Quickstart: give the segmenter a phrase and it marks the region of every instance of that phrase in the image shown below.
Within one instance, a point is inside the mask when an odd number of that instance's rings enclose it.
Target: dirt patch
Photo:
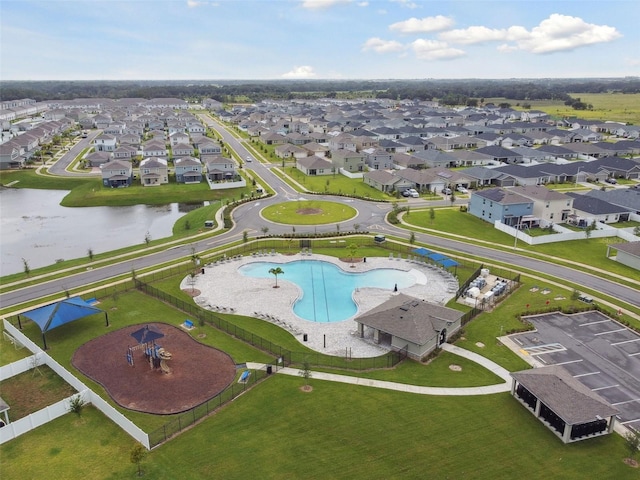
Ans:
[[[296,210],[296,213],[300,215],[318,215],[323,213],[323,210],[318,208],[304,208]]]
[[[626,464],[632,467],[633,468],[638,468],[640,465],[640,463],[637,461],[631,458],[626,458],[622,461]]]
[[[450,364],[452,365],[449,365],[450,370],[458,372],[462,371],[462,367],[458,365],[454,364]]]
[[[185,411],[208,400],[226,388],[234,380],[236,371],[233,361],[226,353],[199,343],[179,328],[166,324],[155,323],[130,326],[109,333],[88,342],[80,347],[73,355],[72,364],[81,372],[103,386],[114,401],[124,408],[154,414],[172,414]],[[160,368],[152,368],[142,349],[133,352],[133,366],[129,365],[126,356],[129,347],[134,347],[138,344],[130,334],[146,325],[153,325],[165,335],[156,342],[173,355],[167,363],[172,373],[163,373]]]
[[[308,393],[312,391],[313,391],[313,387],[309,385],[307,385],[300,387],[300,389],[303,392]]]

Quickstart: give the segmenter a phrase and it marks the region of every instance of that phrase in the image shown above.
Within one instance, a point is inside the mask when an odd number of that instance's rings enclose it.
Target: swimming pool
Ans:
[[[271,278],[275,279],[274,275],[269,273],[270,269],[280,267],[285,273],[278,275],[278,281],[285,280],[296,284],[301,290],[301,295],[296,301],[293,308],[294,314],[303,319],[318,322],[335,322],[342,321],[356,314],[358,309],[352,297],[354,290],[365,287],[374,287],[392,290],[396,287],[401,288],[409,287],[416,283],[416,277],[409,272],[388,268],[373,269],[367,272],[353,273],[345,271],[333,263],[317,260],[300,260],[287,263],[254,262],[243,265],[237,271],[243,275],[258,278]]]

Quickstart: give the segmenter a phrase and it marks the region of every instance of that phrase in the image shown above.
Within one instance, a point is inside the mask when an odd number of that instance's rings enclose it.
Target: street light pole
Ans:
[[[579,167],[576,174],[575,185],[577,188],[579,174],[580,172],[582,167]]]

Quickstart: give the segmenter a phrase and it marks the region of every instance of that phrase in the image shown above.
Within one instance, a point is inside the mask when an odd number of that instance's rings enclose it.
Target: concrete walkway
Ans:
[[[490,360],[475,353],[449,344],[443,344],[443,350],[468,359],[481,365],[504,379],[504,383],[489,386],[471,387],[431,387],[421,386],[343,375],[311,371],[311,378],[318,380],[323,380],[362,386],[386,389],[425,395],[456,396],[484,395],[508,392],[511,387],[511,378],[508,371]],[[300,369],[285,367],[276,369],[278,373],[294,376],[300,376]],[[257,370],[266,368],[264,364],[254,363],[247,363],[247,368]]]

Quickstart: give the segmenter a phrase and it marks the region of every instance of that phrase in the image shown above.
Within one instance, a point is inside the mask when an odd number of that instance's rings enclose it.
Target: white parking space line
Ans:
[[[575,375],[572,377],[577,378],[598,374],[602,373],[600,371],[597,371],[593,372],[587,373]]]
[[[612,320],[607,319],[605,320],[601,320],[590,322],[585,323],[583,324],[579,324],[580,327],[592,325],[602,323],[610,322]]]
[[[640,398],[636,399],[634,399],[622,402],[615,403],[611,404],[611,405],[615,406],[629,403],[640,402]]]
[[[598,336],[607,334],[619,332],[628,330],[625,328],[620,328],[622,329],[611,330],[613,331],[607,331],[593,334],[595,335],[593,336]]]
[[[524,350],[531,355],[539,355],[559,352],[566,351],[566,347],[559,343],[553,343],[549,344],[541,345],[529,347],[525,347]]]
[[[565,365],[574,363],[578,363],[583,361],[583,359],[577,359],[579,360],[575,360],[564,362],[558,363],[554,365]]]
[[[613,346],[629,343],[633,342],[640,341],[640,337],[634,339],[628,340],[612,343],[610,344]]]
[[[615,384],[615,385],[600,387],[592,389],[593,392],[611,388],[615,388],[620,386],[619,384]]]

